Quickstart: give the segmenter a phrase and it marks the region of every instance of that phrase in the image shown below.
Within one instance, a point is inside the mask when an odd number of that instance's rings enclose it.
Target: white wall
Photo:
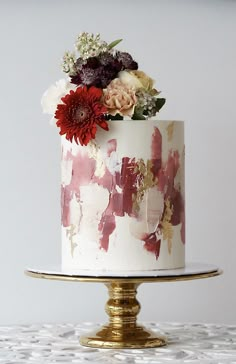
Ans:
[[[60,149],[58,131],[49,126],[49,119],[41,112],[40,99],[45,89],[63,75],[60,71],[60,58],[65,50],[71,49],[76,36],[80,31],[100,32],[107,41],[123,37],[122,48],[131,52],[139,62],[141,68],[156,79],[158,88],[162,90],[168,102],[159,116],[163,119],[186,119],[187,261],[213,262],[224,269],[224,276],[212,279],[180,283],[156,284],[147,284],[140,287],[139,298],[143,305],[140,319],[158,321],[190,321],[236,323],[235,309],[236,305],[235,270],[236,250],[235,234],[236,226],[235,202],[236,178],[235,164],[236,146],[236,103],[235,99],[236,71],[235,35],[236,31],[236,1],[207,1],[95,0],[0,0],[0,62],[1,170],[1,197],[0,210],[1,232],[0,267],[0,324],[25,323],[31,322],[100,321],[105,319],[103,308],[107,296],[105,287],[98,284],[81,284],[38,280],[25,277],[23,273],[25,267],[60,262]]]

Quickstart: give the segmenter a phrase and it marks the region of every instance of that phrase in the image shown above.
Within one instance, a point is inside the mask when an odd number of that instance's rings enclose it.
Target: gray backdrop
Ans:
[[[142,69],[156,79],[156,85],[168,102],[159,115],[160,119],[186,120],[186,186],[187,216],[187,260],[214,263],[225,269],[222,277],[207,280],[177,283],[146,284],[139,288],[139,298],[142,303],[141,320],[166,321],[186,321],[236,323],[235,308],[236,304],[235,283],[235,230],[236,226],[235,205],[236,104],[235,100],[236,68],[235,34],[236,30],[236,3],[232,1],[193,1],[83,0],[0,0],[0,19],[1,81],[0,85],[1,121],[1,201],[0,205],[1,215],[0,285],[1,289],[0,312],[0,324],[37,322],[100,321],[105,319],[104,306],[107,295],[105,287],[100,284],[82,284],[40,280],[24,277],[24,267],[60,262],[60,140],[57,130],[49,125],[49,117],[42,114],[40,103],[41,96],[47,87],[63,76],[60,70],[60,59],[65,50],[72,49],[75,37],[80,31],[100,32],[107,41],[124,38],[120,48],[130,51]]]

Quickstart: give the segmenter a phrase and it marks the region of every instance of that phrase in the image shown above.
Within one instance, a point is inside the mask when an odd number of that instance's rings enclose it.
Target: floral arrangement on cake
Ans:
[[[95,137],[98,126],[107,131],[109,130],[109,120],[125,119],[144,120],[153,117],[161,108],[165,102],[165,98],[158,98],[159,92],[154,87],[154,81],[145,73],[138,69],[138,65],[129,53],[120,51],[113,49],[123,40],[119,39],[109,44],[101,39],[99,34],[96,35],[83,32],[77,38],[75,45],[76,52],[66,52],[63,58],[62,66],[62,70],[67,74],[67,78],[61,79],[49,88],[44,94],[42,98],[42,106],[45,113],[52,114],[58,128],[60,128],[60,135],[65,135],[68,140],[72,142],[74,140],[77,144],[86,145]],[[75,53],[79,51],[79,58]]]

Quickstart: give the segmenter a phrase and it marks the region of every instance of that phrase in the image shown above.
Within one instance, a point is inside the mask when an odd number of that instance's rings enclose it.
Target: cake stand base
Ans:
[[[85,346],[104,348],[148,348],[166,345],[167,339],[162,336],[158,336],[140,325],[136,324],[137,316],[141,307],[136,297],[138,284],[125,282],[121,283],[117,282],[106,283],[109,293],[109,299],[105,307],[106,312],[109,317],[109,323],[94,333],[80,337],[80,343]]]
[[[137,326],[132,330],[128,329],[127,332],[120,329],[115,329],[110,325],[106,326],[103,326],[101,330],[98,331],[86,336],[82,336],[80,339],[80,344],[84,346],[99,348],[123,349],[125,348],[129,349],[142,348],[151,348],[163,346],[167,344],[167,339],[163,336],[158,336],[149,330],[141,326]]]
[[[218,267],[207,264],[200,264],[187,264],[185,268],[172,270],[146,272],[145,276],[138,273],[133,272],[133,275],[107,275],[103,272],[96,275],[89,275],[89,271],[80,273],[66,272],[59,268],[27,269],[25,273],[31,277],[79,282],[98,282],[103,283],[107,286],[109,294],[109,298],[106,304],[105,309],[109,317],[109,322],[93,333],[80,337],[80,343],[85,346],[97,348],[112,348],[116,349],[129,348],[150,348],[163,346],[167,344],[167,339],[163,336],[157,334],[150,331],[141,325],[137,324],[137,317],[141,307],[136,297],[138,286],[142,283],[169,282],[208,278],[220,275],[222,272]]]

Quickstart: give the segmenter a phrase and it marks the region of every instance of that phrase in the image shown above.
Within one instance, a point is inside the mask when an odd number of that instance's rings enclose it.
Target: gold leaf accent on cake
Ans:
[[[69,229],[66,229],[66,236],[69,238],[71,247],[71,255],[73,258],[75,247],[76,249],[77,244],[73,242],[73,238],[76,234],[76,230],[75,232],[76,226],[73,224],[71,224]]]
[[[170,206],[170,202],[169,197],[165,202],[165,212],[162,220],[160,224],[161,224],[161,228],[164,240],[167,240],[169,254],[171,254],[172,245],[173,233],[173,227],[170,221],[173,213],[173,206]]]
[[[137,193],[136,193],[132,195],[133,207],[133,211],[138,212],[140,207],[140,204],[146,191],[150,188],[154,186],[155,186],[155,180],[154,176],[152,172],[152,167],[153,165],[151,160],[147,160],[147,164],[146,165],[144,161],[145,160],[141,159],[136,163],[136,166],[133,173],[137,173]]]
[[[173,137],[174,127],[174,121],[171,122],[171,124],[170,122],[166,128],[167,133],[168,137],[168,142],[171,142]]]

